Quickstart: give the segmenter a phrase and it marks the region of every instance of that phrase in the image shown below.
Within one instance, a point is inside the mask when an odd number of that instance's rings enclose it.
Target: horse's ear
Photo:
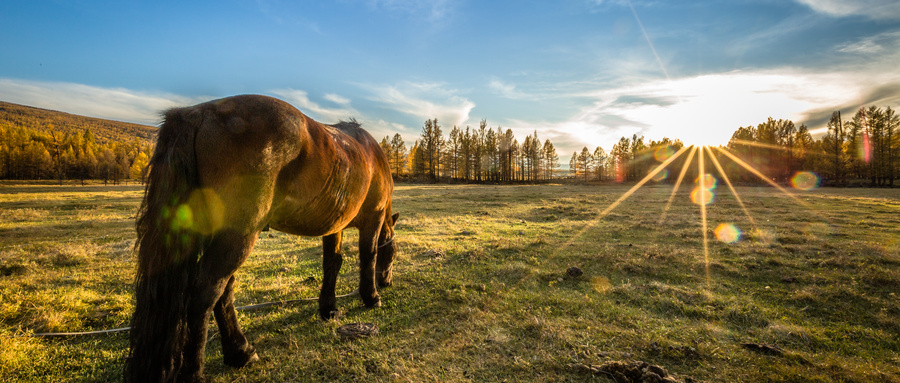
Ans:
[[[392,215],[392,224],[396,224],[397,220],[398,220],[400,213],[396,213]]]

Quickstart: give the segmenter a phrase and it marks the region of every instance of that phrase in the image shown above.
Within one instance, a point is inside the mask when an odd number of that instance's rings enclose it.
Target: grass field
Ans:
[[[381,290],[383,307],[367,311],[356,297],[339,299],[340,319],[326,323],[317,319],[315,302],[238,313],[246,334],[259,351],[260,362],[239,370],[224,367],[215,329],[207,350],[206,371],[213,382],[300,381],[535,381],[613,381],[596,367],[612,361],[643,361],[662,367],[682,382],[900,382],[900,189],[822,189],[794,192],[800,202],[771,187],[738,187],[752,221],[724,187],[717,188],[714,202],[706,207],[708,250],[705,254],[700,207],[690,201],[689,188],[683,187],[660,223],[672,187],[665,185],[645,186],[600,220],[597,215],[627,191],[629,186],[445,186],[399,185],[395,193],[394,209],[402,214],[396,230],[401,252],[395,267],[394,286]],[[130,289],[134,271],[134,214],[142,193],[139,187],[0,185],[0,381],[120,381],[128,333],[54,338],[28,337],[29,333],[96,330],[127,326],[132,308]],[[248,262],[238,272],[237,305],[316,296],[321,275],[319,239],[264,232]],[[355,230],[345,235],[345,264],[338,282],[338,294],[352,292],[357,282]],[[343,340],[335,331],[343,323],[372,322],[381,332],[369,339]],[[735,242],[719,241],[738,231],[716,230],[723,223],[741,231]],[[573,265],[584,272],[576,278],[565,273]]]

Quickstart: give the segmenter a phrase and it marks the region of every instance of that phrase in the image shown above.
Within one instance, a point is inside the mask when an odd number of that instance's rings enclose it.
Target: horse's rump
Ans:
[[[389,285],[394,251],[391,200],[393,184],[386,159],[375,139],[352,122],[328,126],[316,122],[283,101],[263,96],[236,96],[167,111],[149,167],[148,183],[136,223],[138,266],[135,281],[135,312],[132,318],[131,349],[125,378],[129,381],[189,380],[202,376],[203,354],[209,313],[215,308],[220,331],[226,326],[232,339],[223,339],[224,361],[239,366],[256,356],[238,327],[233,311],[232,274],[250,253],[259,231],[267,224],[280,231],[307,236],[332,236],[350,226],[360,230],[360,291],[364,302],[371,307],[379,302],[375,289],[376,253],[379,284]],[[325,275],[336,272],[325,265]]]

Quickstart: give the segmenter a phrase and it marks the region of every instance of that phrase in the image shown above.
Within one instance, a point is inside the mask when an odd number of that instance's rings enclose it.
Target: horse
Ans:
[[[148,181],[136,221],[137,270],[134,283],[135,309],[131,320],[130,349],[125,368],[125,381],[203,381],[204,356],[210,312],[215,318],[221,336],[224,364],[239,368],[259,358],[238,324],[234,304],[234,273],[247,258],[264,226],[300,236],[323,237],[323,276],[317,313],[324,321],[336,317],[335,281],[343,261],[341,250],[343,229],[359,229],[360,298],[367,308],[380,307],[380,297],[376,288],[392,285],[395,252],[394,226],[399,214],[391,214],[393,185],[389,164],[379,144],[353,120],[332,125],[318,123],[284,101],[261,95],[240,95],[165,111],[147,176]]]

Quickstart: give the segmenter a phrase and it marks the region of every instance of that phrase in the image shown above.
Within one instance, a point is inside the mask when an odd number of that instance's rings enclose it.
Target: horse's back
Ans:
[[[266,96],[245,95],[226,98],[177,110],[191,124],[197,127],[195,146],[200,183],[213,200],[207,205],[220,206],[223,225],[243,231],[255,230],[270,222],[274,229],[296,234],[314,236],[329,234],[347,227],[365,225],[370,215],[381,210],[389,203],[393,185],[385,157],[375,139],[354,122],[345,122],[331,126],[321,124],[306,116],[288,103]]]

